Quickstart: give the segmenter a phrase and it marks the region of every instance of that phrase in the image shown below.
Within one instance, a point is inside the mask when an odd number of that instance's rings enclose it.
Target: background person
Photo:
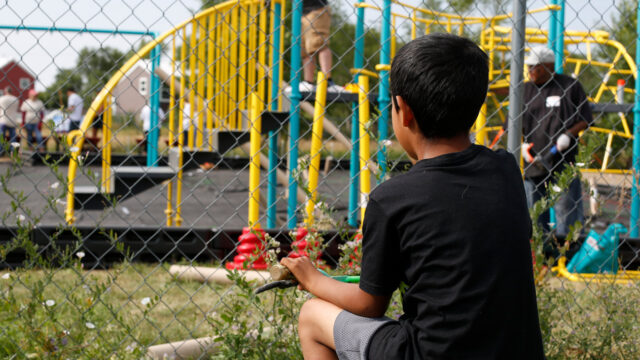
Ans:
[[[82,120],[83,114],[83,100],[76,92],[75,88],[69,88],[67,91],[68,100],[67,103],[67,108],[69,123],[69,127],[68,131],[79,129]]]
[[[0,148],[0,154],[2,154],[5,149],[9,148],[13,142],[18,142],[16,130],[21,124],[22,120],[22,116],[19,110],[19,99],[13,95],[13,91],[11,87],[5,87],[3,96],[0,96],[0,141],[5,142]]]
[[[575,78],[554,72],[555,53],[543,45],[532,48],[524,63],[529,66],[528,72],[531,80],[524,85],[522,127],[524,139],[522,150],[525,165],[524,174],[528,206],[531,208],[536,201],[546,195],[554,180],[554,176],[568,164],[574,162],[578,149],[576,140],[580,132],[586,129],[593,120],[588,100],[580,83]],[[562,242],[569,232],[569,227],[577,222],[584,223],[581,181],[577,178],[571,182],[569,187],[560,197],[554,207],[556,215],[555,235]],[[537,221],[548,233],[549,229],[549,211],[545,211]]]
[[[144,135],[143,136],[143,140],[141,144],[143,151],[146,151],[147,147],[148,135],[150,130],[151,116],[151,109],[149,104],[145,104],[141,110],[140,115],[142,122],[143,131]],[[158,107],[158,128],[160,128],[160,123],[164,120],[166,115],[164,111],[161,107]]]
[[[24,114],[24,121],[27,134],[27,142],[30,148],[35,148],[40,151],[44,151],[44,146],[40,129],[40,124],[42,120],[44,111],[45,110],[43,102],[37,98],[38,93],[34,88],[28,91],[28,98],[21,105],[20,109]]]

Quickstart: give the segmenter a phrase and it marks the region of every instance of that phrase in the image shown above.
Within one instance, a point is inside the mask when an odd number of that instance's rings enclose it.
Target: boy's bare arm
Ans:
[[[385,296],[380,296],[372,295],[360,289],[358,284],[343,283],[323,275],[315,268],[308,258],[303,257],[299,258],[283,258],[281,264],[289,268],[299,282],[301,288],[307,290],[317,297],[335,305],[354,314],[367,317],[378,317],[383,316],[388,306],[391,295]]]

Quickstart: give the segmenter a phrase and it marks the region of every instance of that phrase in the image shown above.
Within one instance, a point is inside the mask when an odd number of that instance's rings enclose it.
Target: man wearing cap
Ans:
[[[28,93],[28,98],[21,105],[20,109],[24,114],[24,126],[27,132],[28,144],[31,147],[35,146],[38,150],[43,151],[44,150],[41,133],[39,127],[44,110],[44,104],[37,97],[37,93],[35,89],[31,89]]]
[[[554,180],[554,176],[562,170],[566,164],[574,162],[578,151],[577,138],[580,132],[587,128],[593,119],[588,100],[580,83],[574,78],[554,72],[555,54],[544,45],[531,48],[525,63],[528,67],[530,81],[524,84],[522,129],[524,138],[522,153],[525,163],[525,188],[529,207],[546,194],[547,189]],[[568,234],[570,226],[577,222],[583,223],[584,219],[581,183],[577,177],[571,183],[565,193],[561,195],[554,207],[556,214],[556,237],[562,241]],[[537,220],[545,230],[549,231],[549,212],[547,211]]]

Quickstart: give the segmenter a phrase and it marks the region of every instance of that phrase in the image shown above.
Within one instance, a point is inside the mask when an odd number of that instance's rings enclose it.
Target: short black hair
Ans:
[[[391,90],[394,108],[398,107],[394,96],[401,96],[411,109],[423,135],[428,138],[450,138],[468,132],[475,121],[481,106],[485,100],[488,87],[488,58],[485,52],[469,39],[446,33],[433,33],[415,39],[404,46],[397,53],[391,67]]]

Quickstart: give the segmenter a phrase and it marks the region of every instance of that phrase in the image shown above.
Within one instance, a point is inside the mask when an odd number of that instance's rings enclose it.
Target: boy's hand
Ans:
[[[323,276],[313,265],[308,257],[304,257],[294,258],[284,257],[280,263],[288,268],[295,277],[299,284],[299,288],[305,290],[310,291],[313,281],[319,276]]]

